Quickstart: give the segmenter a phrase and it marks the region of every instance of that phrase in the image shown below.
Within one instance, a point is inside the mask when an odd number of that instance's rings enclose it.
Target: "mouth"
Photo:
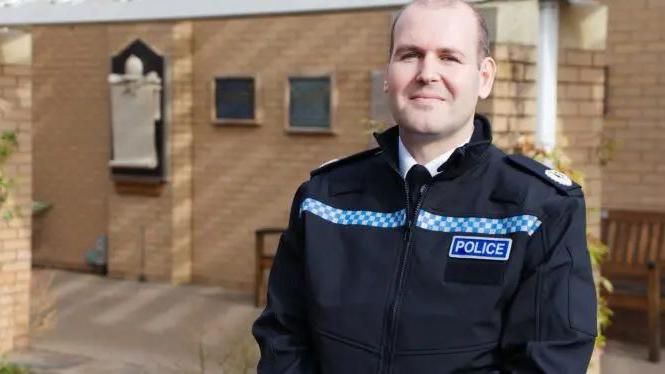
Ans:
[[[427,102],[436,101],[445,101],[445,99],[440,96],[432,94],[418,94],[410,96],[410,100]]]

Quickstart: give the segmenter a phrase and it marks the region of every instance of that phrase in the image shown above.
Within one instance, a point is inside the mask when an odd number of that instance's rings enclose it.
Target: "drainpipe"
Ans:
[[[557,95],[558,42],[559,26],[559,0],[539,0],[539,29],[537,49],[537,75],[536,79],[537,89],[537,118],[536,145],[541,148],[550,151],[556,146]]]

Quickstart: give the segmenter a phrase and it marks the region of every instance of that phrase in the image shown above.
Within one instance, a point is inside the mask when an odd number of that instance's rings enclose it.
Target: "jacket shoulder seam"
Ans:
[[[317,175],[323,174],[330,171],[345,165],[351,164],[351,163],[362,160],[367,159],[381,153],[382,152],[380,148],[376,147],[368,150],[362,151],[340,159],[334,159],[323,164],[310,172],[310,176],[313,177]]]

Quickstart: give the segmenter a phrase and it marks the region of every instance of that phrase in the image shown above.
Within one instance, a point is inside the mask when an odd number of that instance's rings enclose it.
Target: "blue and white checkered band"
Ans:
[[[382,228],[394,228],[404,226],[405,222],[405,210],[389,213],[366,211],[360,211],[344,210],[335,208],[313,199],[307,198],[302,203],[300,209],[300,214],[307,211],[323,219],[336,224],[347,225],[358,225]]]
[[[470,217],[452,217],[436,215],[425,211],[421,211],[416,222],[417,227],[428,230],[433,231],[455,233],[469,233],[493,235],[502,235],[520,232],[526,232],[529,236],[533,234],[542,223],[537,217],[529,215],[522,215],[497,219],[492,218]]]

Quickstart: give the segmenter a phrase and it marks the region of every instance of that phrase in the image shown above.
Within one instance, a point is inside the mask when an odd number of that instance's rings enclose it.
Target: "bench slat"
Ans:
[[[652,229],[651,228],[652,224],[649,222],[645,222],[638,226],[639,234],[639,244],[637,247],[637,257],[635,263],[642,265],[648,263],[650,254],[649,247],[651,241],[651,237],[650,237]]]
[[[659,261],[659,244],[662,239],[662,230],[663,224],[655,222],[650,224],[651,234],[649,238],[648,255],[648,261]]]

